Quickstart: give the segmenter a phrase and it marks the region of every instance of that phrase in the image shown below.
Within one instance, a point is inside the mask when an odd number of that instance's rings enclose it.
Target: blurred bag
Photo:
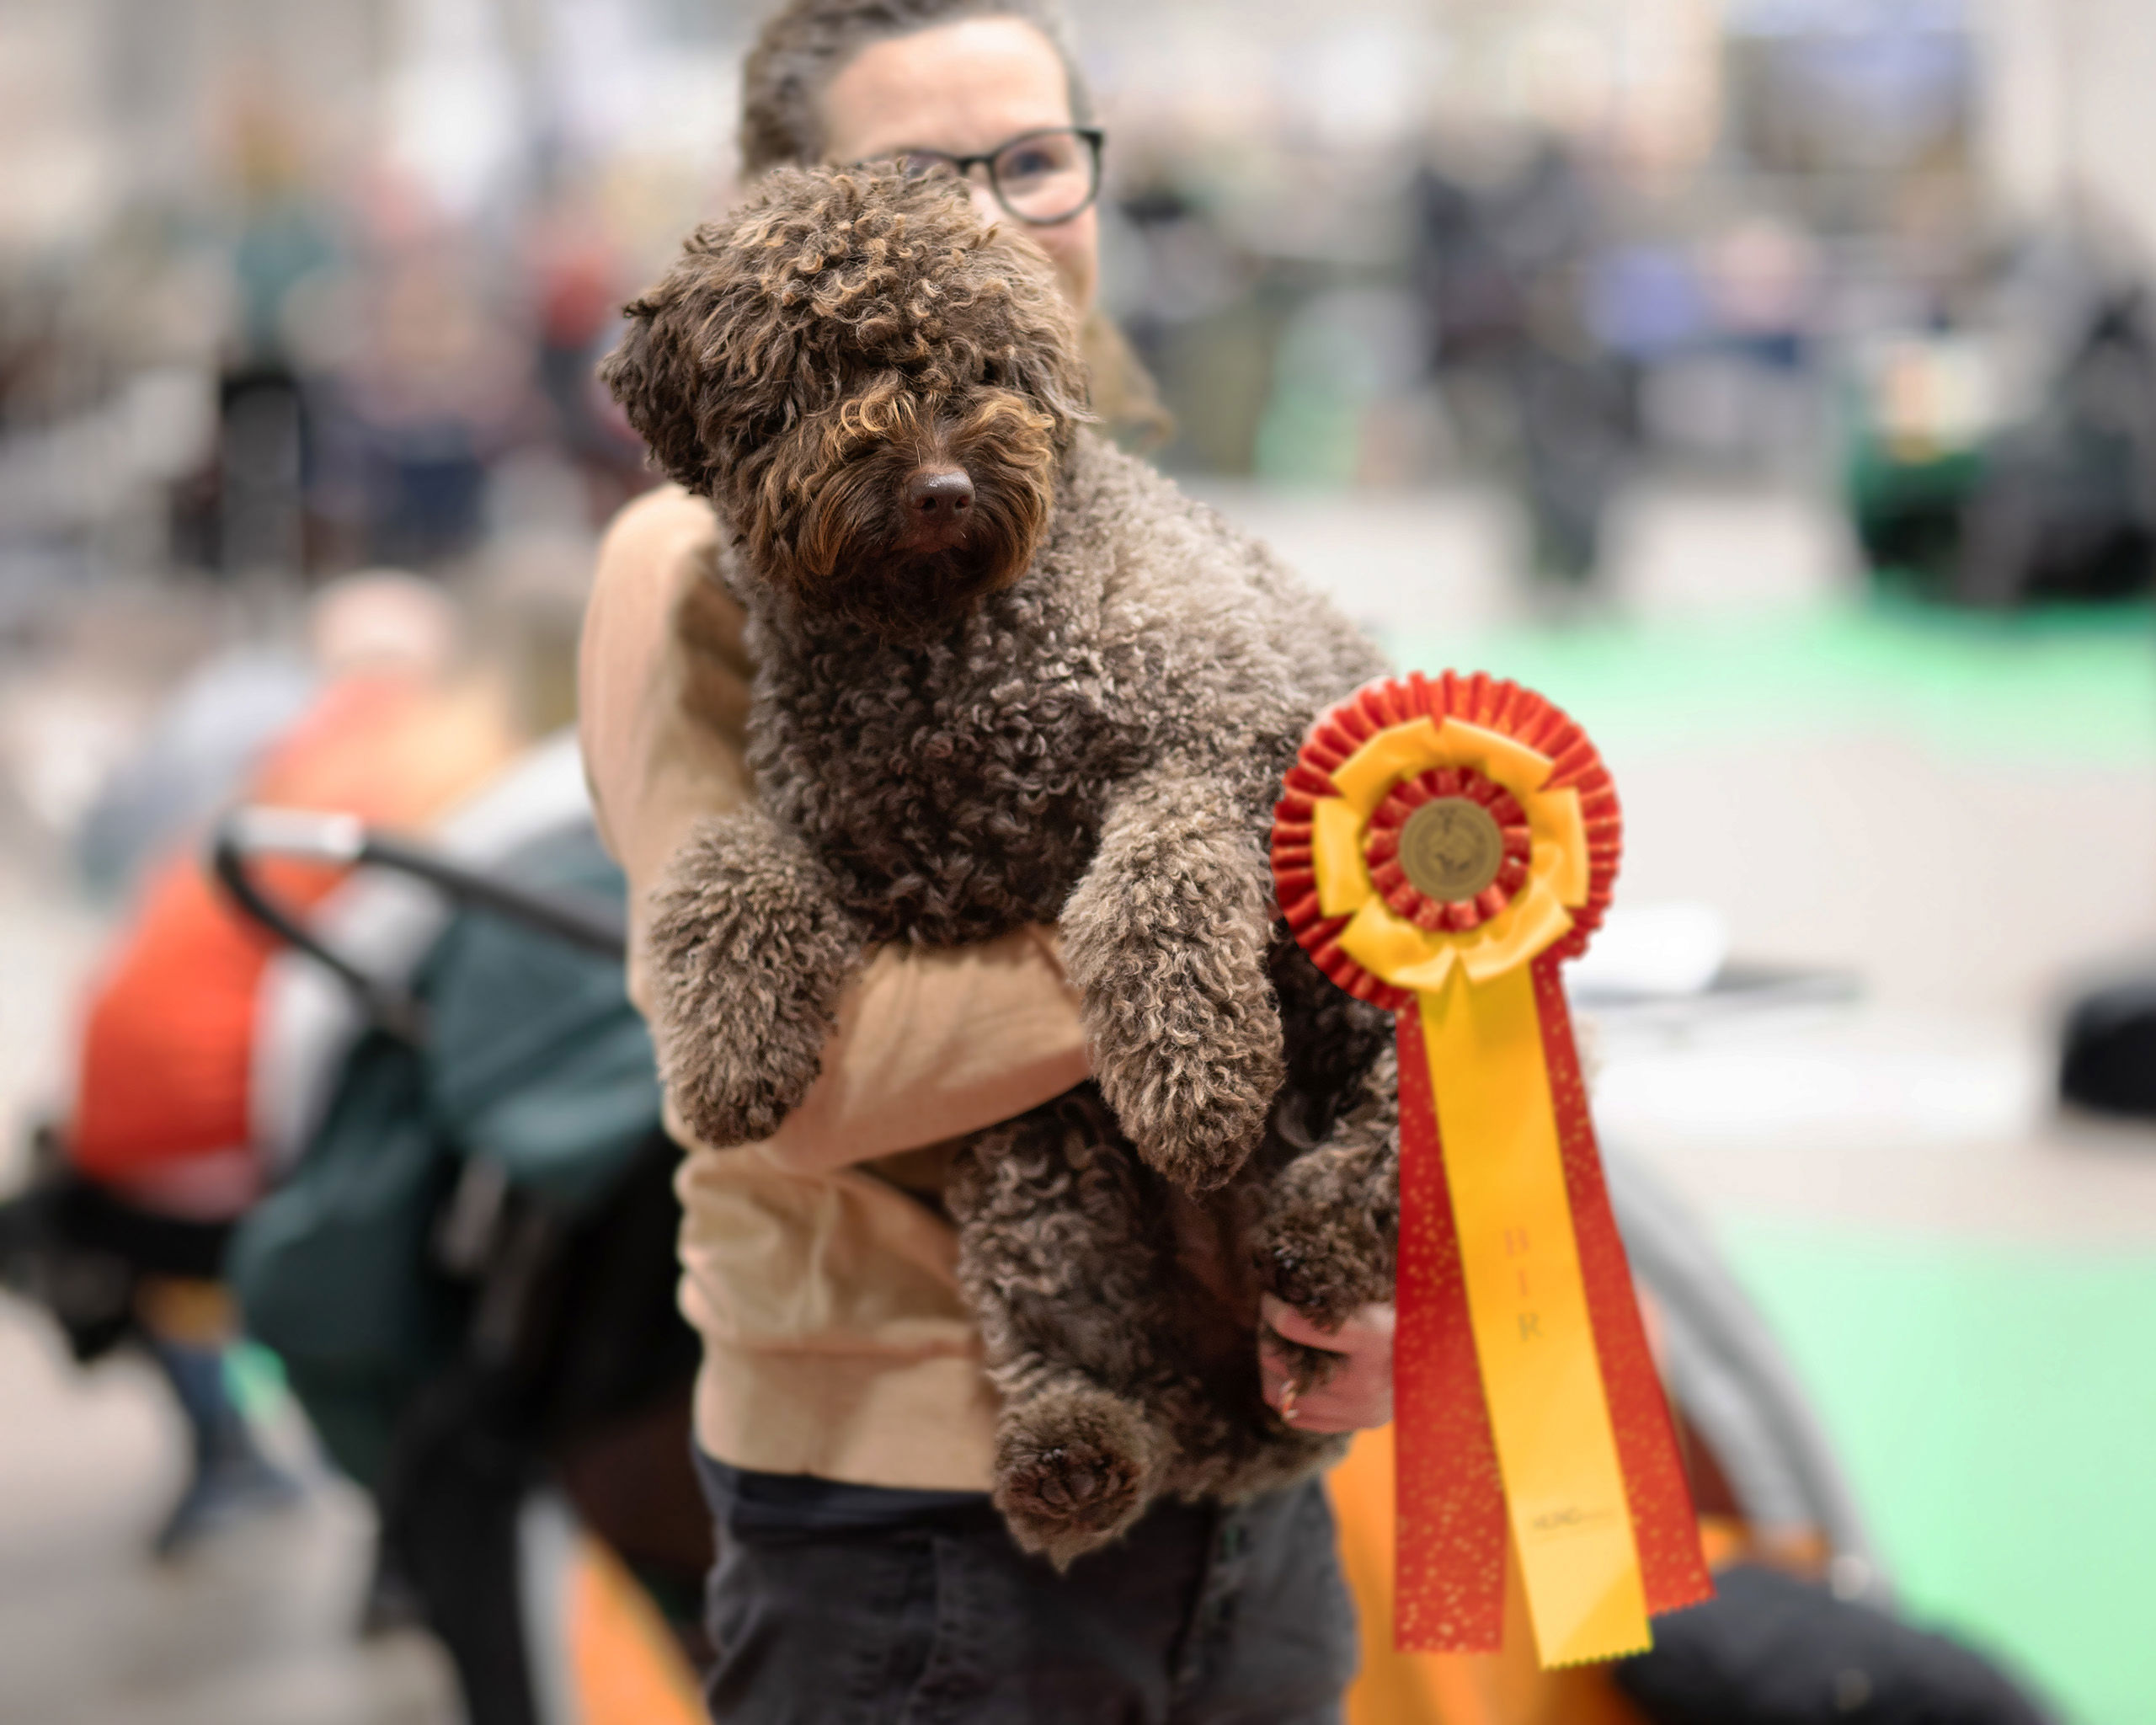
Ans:
[[[1838,1599],[1825,1589],[1770,1568],[1745,1564],[1720,1572],[1714,1599],[1657,1621],[1654,1649],[1615,1666],[1615,1683],[1655,1725],[2043,1725],[2044,1715],[1991,1665],[1956,1642],[1904,1625],[1871,1606]]]
[[[2059,1083],[2061,1097],[2066,1101],[2100,1113],[2156,1119],[2156,979],[2105,986],[2082,997],[2070,1010],[2063,1033]]]

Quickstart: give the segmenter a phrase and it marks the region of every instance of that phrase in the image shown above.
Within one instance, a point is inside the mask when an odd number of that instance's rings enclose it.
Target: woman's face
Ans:
[[[843,163],[886,158],[917,150],[962,157],[990,152],[1022,133],[1073,124],[1064,65],[1053,45],[1033,24],[1011,18],[976,18],[873,43],[850,61],[825,89],[822,110],[830,160]],[[983,216],[1026,233],[1050,256],[1067,299],[1081,314],[1091,307],[1097,277],[1097,219],[1093,206],[1066,222],[1046,227],[1018,222],[1004,211],[977,169],[972,195]]]

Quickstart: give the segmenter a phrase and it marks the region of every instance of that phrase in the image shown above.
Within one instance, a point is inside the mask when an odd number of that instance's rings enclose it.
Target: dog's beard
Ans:
[[[814,602],[822,612],[884,638],[903,644],[918,643],[944,633],[985,596],[1011,584],[1025,570],[1029,548],[971,542],[951,550],[922,553],[872,548],[841,563],[833,576],[820,586]]]

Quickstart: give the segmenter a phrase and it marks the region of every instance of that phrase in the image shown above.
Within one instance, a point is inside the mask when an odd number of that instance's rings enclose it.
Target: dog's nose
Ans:
[[[974,489],[969,476],[960,467],[920,470],[909,479],[904,494],[907,512],[918,526],[931,529],[957,525],[969,513],[974,499]]]

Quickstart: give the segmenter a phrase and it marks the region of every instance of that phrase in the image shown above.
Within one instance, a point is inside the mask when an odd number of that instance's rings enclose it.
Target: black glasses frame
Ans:
[[[926,160],[950,168],[958,179],[968,179],[974,166],[986,167],[990,188],[1006,212],[1017,221],[1035,227],[1055,226],[1076,218],[1097,201],[1102,183],[1102,158],[1106,134],[1101,128],[1074,126],[1034,129],[1010,138],[989,152],[961,157],[928,149],[909,149],[898,156],[902,163]],[[999,157],[1017,146],[1042,137],[1074,136],[1088,146],[1091,179],[1086,198],[1072,209],[1054,217],[1041,218],[1027,216],[1012,206],[997,178],[995,163]]]

